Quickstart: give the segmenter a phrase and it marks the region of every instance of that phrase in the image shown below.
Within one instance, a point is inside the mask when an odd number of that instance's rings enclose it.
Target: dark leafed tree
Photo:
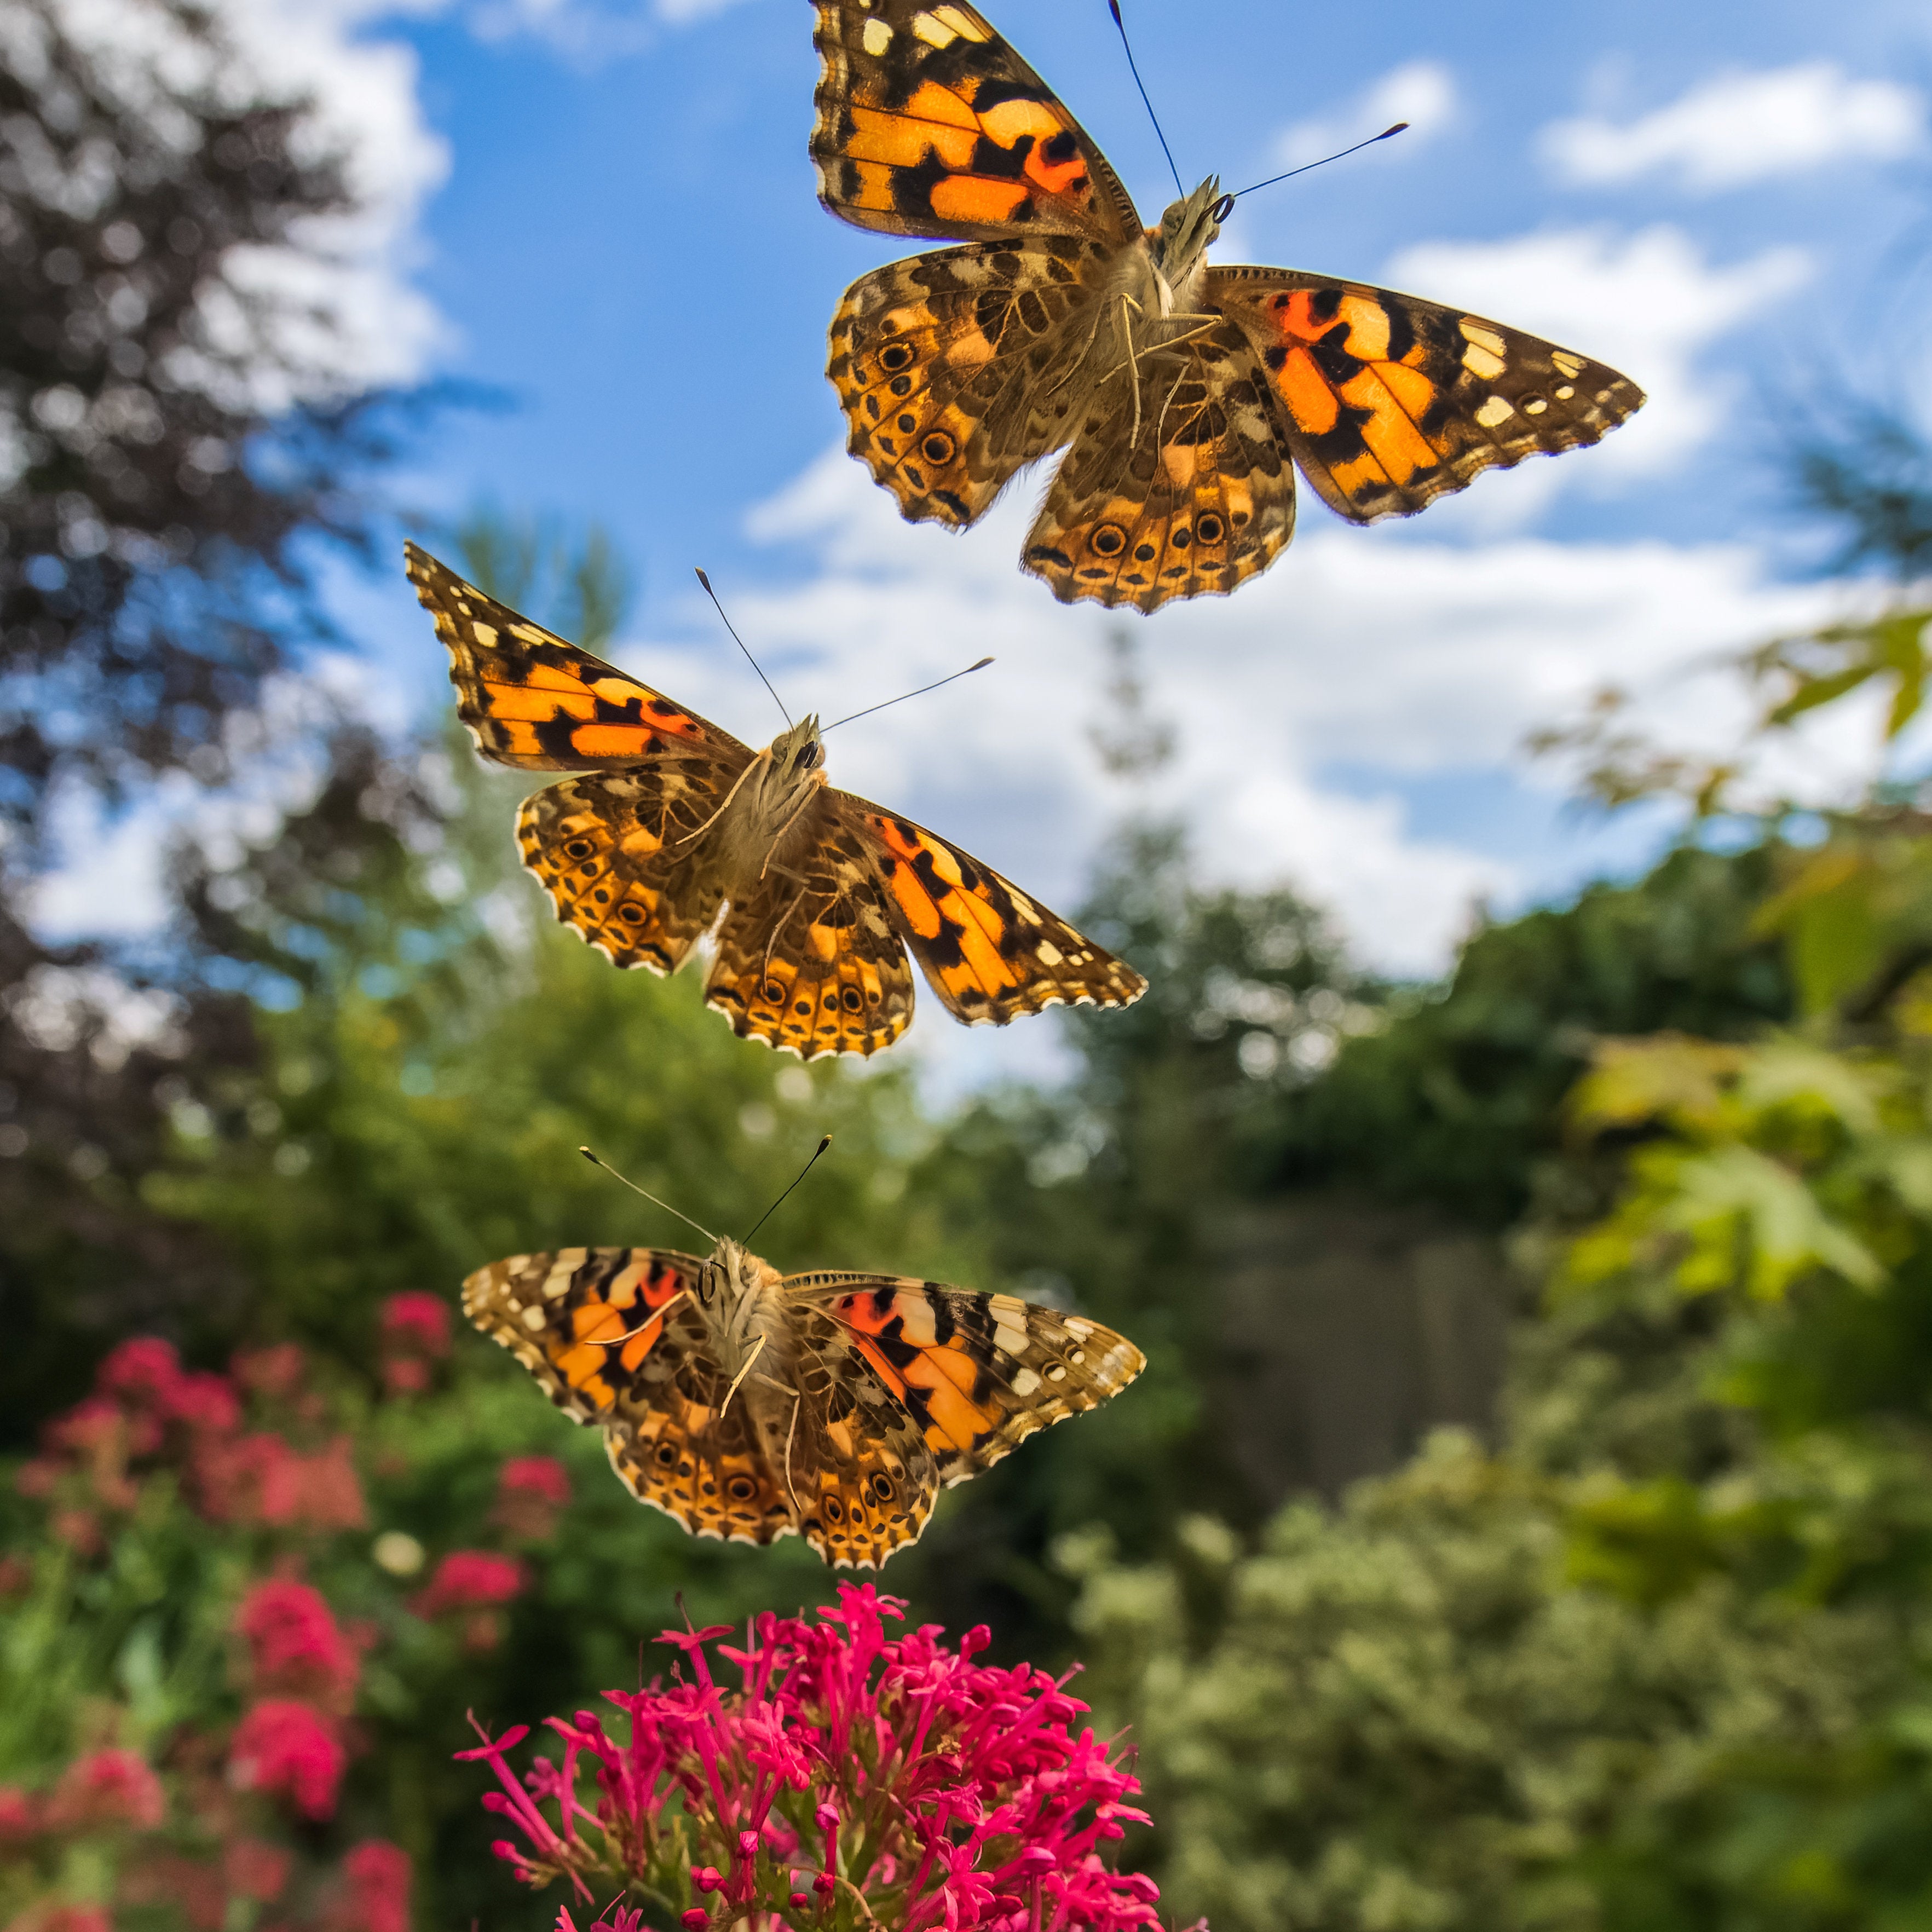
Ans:
[[[386,453],[392,396],[330,394],[315,368],[315,338],[327,317],[291,298],[286,279],[247,272],[276,256],[313,256],[316,223],[353,211],[340,157],[327,152],[307,103],[261,97],[214,14],[178,0],[128,0],[123,32],[106,34],[60,0],[8,0],[0,22],[0,809],[31,850],[56,786],[70,779],[111,790],[172,766],[216,778],[225,767],[224,727],[285,660],[307,586],[297,540],[316,532],[355,541],[364,533],[367,498],[353,488]]]
[[[362,544],[403,398],[359,387],[329,306],[328,226],[358,206],[319,110],[262,85],[214,12],[176,0],[0,0],[0,1402],[15,1433],[80,1386],[99,1349],[132,1325],[167,1327],[188,1342],[241,1318],[248,1286],[202,1232],[157,1205],[149,1184],[183,1107],[255,1057],[255,1026],[233,962],[224,983],[208,964],[218,945],[188,912],[159,958],[44,944],[24,914],[31,880],[58,856],[50,808],[76,789],[122,803],[170,770],[218,783],[246,746],[264,686],[322,628],[308,592],[316,537]],[[306,824],[337,840],[331,876],[354,872],[386,831],[356,803],[380,791],[379,751],[348,727],[334,734],[328,782]]]

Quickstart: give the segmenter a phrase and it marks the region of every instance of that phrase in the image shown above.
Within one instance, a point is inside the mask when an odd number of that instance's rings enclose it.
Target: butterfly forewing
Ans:
[[[1130,966],[1089,940],[994,871],[911,821],[846,794],[834,795],[870,844],[884,884],[889,914],[934,990],[956,1017],[969,1024],[998,1024],[1055,1005],[1129,1006],[1145,991],[1147,981]]]
[[[525,770],[576,770],[652,760],[746,760],[751,754],[737,740],[604,662],[558,638],[482,592],[413,544],[405,544],[406,568],[451,657],[451,679],[459,694],[459,715],[482,754],[496,762]]]
[[[1076,233],[1118,243],[1138,230],[1132,202],[1096,147],[1045,84],[974,8],[960,0],[817,0],[814,40],[822,61],[811,147],[824,206],[855,226],[902,235],[992,240],[1023,229]]]
[[[832,1318],[919,1427],[942,1484],[954,1485],[990,1466],[1036,1430],[1098,1406],[1130,1384],[1146,1366],[1142,1352],[1116,1332],[1095,1322],[1003,1294],[980,1294],[931,1282],[880,1275],[825,1272],[788,1277],[787,1293]]]
[[[1412,513],[1466,486],[1485,469],[1511,466],[1528,456],[1592,445],[1634,412],[1645,399],[1636,386],[1610,368],[1504,325],[1392,291],[1268,268],[1235,267],[1209,271],[1209,298],[1252,342],[1299,465],[1330,506],[1355,521]]]

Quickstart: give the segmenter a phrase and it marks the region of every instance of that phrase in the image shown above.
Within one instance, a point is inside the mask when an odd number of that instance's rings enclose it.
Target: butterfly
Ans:
[[[987,1468],[1036,1430],[1106,1401],[1138,1376],[1145,1358],[1129,1341],[1100,1324],[1015,1298],[887,1275],[826,1271],[785,1276],[728,1238],[705,1260],[668,1250],[584,1246],[508,1258],[476,1271],[464,1283],[464,1310],[478,1329],[514,1354],[574,1420],[602,1426],[611,1466],[637,1496],[698,1535],[763,1544],[797,1532],[832,1565],[874,1568],[922,1532],[938,1492]]]
[[[849,423],[848,448],[896,498],[904,517],[964,529],[980,519],[1020,468],[1066,448],[1021,553],[1022,568],[1046,580],[1057,598],[1154,610],[1172,599],[1228,592],[1269,566],[1292,536],[1297,466],[1330,508],[1360,524],[1418,512],[1491,468],[1595,442],[1642,405],[1642,392],[1612,368],[1500,324],[1401,293],[1296,270],[1209,265],[1204,257],[1233,203],[1212,176],[1144,230],[1126,191],[1095,144],[1037,75],[965,0],[814,0],[821,68],[811,149],[825,207],[862,229],[964,242],[875,269],[848,288],[830,324],[828,371]]]
[[[814,1059],[834,1054],[870,1054],[893,1043],[910,1024],[914,1003],[908,948],[944,1006],[964,1024],[1001,1024],[1056,1004],[1126,1006],[1145,991],[1144,978],[982,863],[908,820],[828,785],[818,721],[808,716],[758,752],[644,685],[497,603],[414,544],[406,545],[406,568],[450,655],[460,717],[483,756],[518,770],[585,772],[532,794],[520,807],[517,835],[524,862],[548,890],[558,917],[618,965],[668,974],[682,964],[701,935],[716,934],[705,998],[739,1034]]]

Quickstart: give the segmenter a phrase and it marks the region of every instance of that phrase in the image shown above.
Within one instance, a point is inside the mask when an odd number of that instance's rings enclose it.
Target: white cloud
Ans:
[[[1697,353],[1747,317],[1799,286],[1812,272],[1808,256],[1796,248],[1774,248],[1730,265],[1714,265],[1681,229],[1660,224],[1628,235],[1605,227],[1552,231],[1487,242],[1432,242],[1404,249],[1385,271],[1394,284],[1537,333],[1616,366],[1648,392],[1647,406],[1589,456],[1529,466],[1514,474],[1527,493],[1545,493],[1567,480],[1652,474],[1678,461],[1742,401],[1735,386],[1695,368]]]
[[[1669,174],[1689,190],[1708,193],[1815,170],[1838,161],[1898,160],[1920,147],[1926,132],[1926,101],[1918,92],[1890,80],[1855,80],[1834,63],[1816,62],[1773,70],[1720,74],[1648,115],[1621,124],[1600,118],[1580,118],[1551,124],[1539,136],[1540,152],[1560,176],[1574,182],[1613,184],[1651,174]]]
[[[230,367],[182,350],[170,362],[176,380],[217,391],[242,390],[248,400],[271,409],[412,379],[421,374],[442,332],[436,313],[408,279],[416,264],[416,224],[424,200],[447,171],[448,154],[420,112],[414,52],[400,43],[358,38],[355,29],[368,8],[311,0],[222,0],[215,16],[233,44],[233,58],[223,60],[164,10],[123,0],[58,0],[57,20],[94,58],[127,111],[145,117],[163,141],[178,143],[188,132],[170,95],[202,86],[238,104],[271,92],[313,101],[293,140],[303,158],[339,160],[351,204],[340,213],[308,220],[286,247],[235,248],[202,300],[204,316],[217,343],[236,360]],[[90,176],[84,163],[71,176],[34,180],[29,190],[80,213],[106,189],[106,177]],[[4,28],[10,58],[32,65],[40,58],[38,24],[17,11]]]
[[[1390,151],[1412,154],[1454,121],[1459,105],[1453,74],[1436,62],[1417,59],[1398,66],[1373,82],[1344,107],[1290,125],[1273,143],[1274,168],[1285,170],[1303,166],[1374,136],[1397,122],[1408,122],[1409,129],[1390,145]]]
[[[1658,692],[1650,716],[1721,739],[1743,728],[1744,700],[1719,676],[1686,680],[1712,653],[1822,620],[1830,593],[1768,584],[1759,557],[1743,547],[1559,544],[1523,539],[1467,549],[1417,540],[1412,532],[1312,528],[1271,572],[1232,598],[1173,607],[1150,622],[1058,605],[1014,566],[1029,508],[1017,496],[965,537],[905,526],[858,465],[831,452],[753,518],[754,536],[805,550],[800,575],[779,590],[727,600],[789,703],[834,717],[995,652],[996,670],[840,734],[831,742],[834,781],[920,816],[1063,908],[1077,894],[1094,845],[1129,800],[1099,772],[1086,738],[1097,712],[1105,632],[1126,622],[1140,634],[1152,702],[1178,729],[1177,758],[1134,804],[1184,812],[1196,826],[1203,878],[1253,885],[1285,878],[1332,909],[1367,957],[1396,970],[1431,972],[1444,964],[1478,896],[1514,900],[1530,886],[1506,856],[1456,844],[1409,818],[1400,789],[1408,780],[1520,770],[1520,743],[1531,729],[1572,715],[1606,680]],[[733,654],[710,646],[632,655],[710,715],[762,740],[764,700]],[[1791,782],[1815,791],[1849,786],[1857,759],[1835,742],[1794,748]],[[1324,775],[1347,765],[1346,789]]]

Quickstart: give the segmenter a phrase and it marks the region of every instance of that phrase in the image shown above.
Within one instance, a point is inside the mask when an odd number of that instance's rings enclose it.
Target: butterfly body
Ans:
[[[968,1480],[1037,1430],[1103,1402],[1136,1378],[1145,1363],[1132,1343],[1101,1324],[1022,1301],[904,1277],[827,1271],[786,1276],[728,1238],[706,1259],[664,1250],[591,1246],[514,1256],[478,1270],[464,1282],[464,1308],[478,1329],[513,1352],[572,1419],[602,1429],[611,1466],[640,1500],[670,1515],[693,1534],[760,1544],[799,1533],[830,1564],[873,1568],[922,1532],[940,1487]]]
[[[1127,1005],[1144,990],[1145,980],[994,872],[916,824],[829,784],[818,721],[808,716],[759,752],[628,675],[520,616],[412,544],[405,548],[410,574],[448,652],[461,718],[484,757],[519,770],[579,772],[530,796],[518,813],[518,838],[524,862],[548,892],[558,916],[619,966],[673,973],[708,934],[716,944],[705,996],[740,1034],[812,1059],[835,1054],[869,1054],[892,1044],[910,1024],[914,998],[908,950],[946,1008],[966,1024],[1000,1024],[1055,1004]]]
[[[1020,470],[1064,449],[1021,555],[1058,598],[1154,610],[1172,599],[1228,592],[1270,564],[1293,534],[1298,466],[1328,506],[1358,523],[1417,512],[1489,469],[1596,442],[1642,404],[1642,392],[1614,370],[1499,324],[1395,292],[1294,270],[1214,265],[1208,258],[1229,204],[1212,176],[1144,229],[1106,158],[1042,81],[965,0],[814,0],[822,69],[812,147],[824,204],[842,219],[878,232],[956,238],[966,244],[886,265],[851,285],[832,320],[827,370],[848,422],[848,446],[911,519],[963,529],[980,520]]]

